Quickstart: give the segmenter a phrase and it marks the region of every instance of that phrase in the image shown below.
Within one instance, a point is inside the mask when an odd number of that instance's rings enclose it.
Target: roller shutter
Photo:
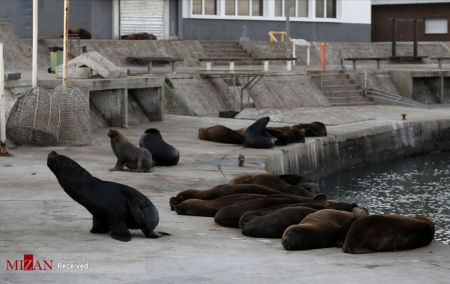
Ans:
[[[120,34],[123,35],[145,32],[154,34],[159,39],[165,38],[165,21],[164,17],[165,13],[165,7],[164,0],[120,0]]]

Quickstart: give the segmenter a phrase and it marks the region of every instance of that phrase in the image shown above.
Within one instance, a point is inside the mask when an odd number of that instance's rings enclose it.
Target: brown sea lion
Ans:
[[[157,38],[155,35],[148,33],[145,32],[141,33],[137,33],[126,35],[121,36],[121,39],[124,40],[157,40]]]
[[[324,123],[315,121],[317,122],[308,123],[304,124],[297,124],[292,126],[295,128],[300,129],[304,129],[305,131],[305,136],[308,137],[322,137],[327,136],[327,132],[325,124]]]
[[[150,152],[145,148],[141,148],[131,143],[125,136],[123,132],[117,129],[110,129],[107,134],[110,138],[111,142],[111,147],[117,158],[116,164],[114,168],[110,169],[110,171],[123,171],[125,166],[130,170],[140,172],[150,172],[152,169],[154,164],[152,160],[152,156]]]
[[[73,29],[69,29],[68,32],[70,36],[76,36],[80,38],[81,39],[90,39],[92,38],[92,34],[88,31],[82,28],[71,28]]]
[[[231,194],[233,195],[228,195],[212,200],[190,199],[184,201],[174,206],[174,210],[180,215],[204,216],[205,217],[214,217],[218,210],[225,206],[240,202],[251,200],[256,198],[263,197],[263,195],[253,194]]]
[[[194,189],[188,189],[178,193],[176,196],[171,198],[170,203],[171,208],[177,204],[189,199],[213,200],[227,195],[244,193],[266,195],[279,194],[283,193],[270,188],[263,186],[255,184],[240,184],[234,185],[226,184],[222,184],[206,190]]]
[[[292,136],[290,132],[286,131],[286,129],[281,127],[267,127],[266,130],[271,136],[276,138],[275,146],[282,146],[286,145],[290,143],[294,143],[295,141],[295,136]]]
[[[290,226],[286,229],[282,237],[282,245],[287,250],[303,250],[314,249],[338,246],[342,245],[348,230],[353,222],[358,218],[355,214],[348,212],[331,209],[324,209],[308,215],[299,224]]]
[[[306,204],[308,203],[282,205],[274,207],[258,210],[246,212],[246,213],[242,215],[239,221],[239,225],[244,235],[255,237],[280,238],[287,227],[297,224],[311,212],[307,209],[315,209],[314,211],[326,209],[335,209],[355,213],[355,208],[358,208],[356,204],[352,203],[351,204],[347,203],[338,202],[325,206],[318,204]],[[356,215],[366,215],[366,212],[362,213],[360,211],[356,211]]]
[[[358,254],[363,253],[389,251],[397,251],[417,248],[428,245],[434,239],[435,227],[433,221],[429,218],[420,216],[411,217],[391,214],[393,215],[373,215],[360,218],[353,223],[349,230],[342,249],[346,253]]]
[[[273,195],[261,197],[256,199],[244,202],[237,203],[221,208],[215,215],[214,219],[216,223],[222,226],[227,227],[239,228],[239,220],[243,214],[249,211],[272,207],[278,205],[286,204],[307,203],[316,203],[322,205],[328,204],[323,200],[322,196],[318,196],[317,199],[310,198],[290,195],[284,194],[279,194],[277,195]]]
[[[200,128],[198,131],[198,138],[201,140],[205,140],[229,144],[236,144],[241,145],[243,142],[243,136],[237,132],[227,127],[219,125],[206,128]]]
[[[269,174],[259,174],[257,175],[244,175],[233,178],[229,183],[232,184],[256,184],[265,186],[281,192],[292,194],[314,197],[316,194],[300,186],[293,185],[289,184],[286,180],[275,175]]]

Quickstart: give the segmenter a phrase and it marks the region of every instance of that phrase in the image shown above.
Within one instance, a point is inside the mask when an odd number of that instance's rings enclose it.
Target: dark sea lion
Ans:
[[[157,37],[154,35],[149,33],[143,32],[141,33],[137,33],[126,35],[122,35],[121,38],[123,40],[157,40]]]
[[[298,224],[289,226],[285,231],[282,237],[282,245],[287,250],[305,250],[341,246],[352,223],[358,218],[355,214],[348,212],[331,209],[324,209],[308,215]]]
[[[353,223],[348,233],[342,248],[343,252],[355,254],[372,252],[395,251],[413,249],[428,245],[434,239],[435,227],[433,221],[427,217],[419,216],[411,217],[391,214],[393,215],[373,215],[360,218]]]
[[[207,190],[192,189],[188,189],[178,193],[176,196],[171,198],[170,201],[171,208],[177,204],[189,199],[194,199],[211,200],[219,198],[227,195],[244,193],[266,195],[279,194],[283,193],[270,188],[254,184],[240,184],[236,185],[224,184],[223,185],[219,185]]]
[[[305,132],[305,136],[308,137],[323,137],[327,136],[327,132],[325,124],[316,121],[311,123],[299,124],[293,125],[293,127],[299,129],[303,129]]]
[[[179,160],[180,156],[179,151],[174,147],[164,141],[161,134],[159,130],[154,128],[151,128],[146,130],[144,134],[141,136],[139,146],[146,149],[152,154],[152,158],[157,166],[173,166],[177,164]]]
[[[202,216],[205,217],[213,217],[222,207],[241,202],[251,200],[257,198],[262,197],[262,195],[254,194],[231,194],[233,195],[228,195],[212,200],[190,199],[184,201],[174,206],[174,210],[180,215]]]
[[[314,209],[314,211],[326,209],[335,209],[354,213],[359,216],[365,216],[366,212],[362,213],[353,211],[358,206],[352,202],[352,204],[339,202],[332,203],[327,206],[312,203],[289,204],[258,210],[246,212],[239,220],[239,225],[244,235],[255,237],[280,238],[287,227],[297,224],[311,212],[307,209]]]
[[[134,171],[143,172],[150,172],[154,165],[151,153],[147,149],[138,147],[130,142],[125,136],[121,130],[115,129],[110,129],[107,134],[110,138],[111,142],[111,147],[117,158],[116,164],[114,168],[110,169],[110,171],[123,171],[125,166],[129,169]]]
[[[212,141],[221,143],[241,145],[244,140],[244,136],[235,131],[227,127],[219,125],[210,127],[206,128],[200,128],[198,131],[198,139],[203,140]]]
[[[246,129],[244,133],[244,143],[243,141],[244,146],[251,148],[271,148],[275,145],[276,139],[269,134],[266,129],[267,124],[269,123],[270,119],[269,117],[262,117],[255,122]]]
[[[284,194],[277,194],[275,195],[265,196],[252,200],[244,202],[236,203],[222,208],[215,214],[214,219],[216,223],[222,226],[227,227],[239,228],[239,220],[243,214],[249,211],[259,209],[272,207],[278,205],[286,204],[307,203],[317,203],[321,205],[325,203],[320,199],[315,199]]]
[[[243,234],[251,237],[274,238],[281,238],[286,228],[292,225],[300,223],[306,216],[317,211],[316,209],[303,206],[301,204],[297,205],[290,205],[275,209],[268,208],[255,211],[249,211],[242,215],[239,221],[239,225]]]
[[[233,178],[230,182],[230,184],[256,184],[268,187],[281,192],[292,194],[314,197],[316,194],[300,186],[290,184],[283,179],[276,175],[268,174],[259,174],[255,175],[244,175]]]
[[[48,154],[47,164],[50,169],[56,176],[60,185],[69,196],[88,210],[93,216],[93,226],[90,232],[100,234],[111,232],[111,237],[121,241],[127,241],[131,240],[131,235],[128,229],[141,229],[147,238],[158,238],[168,233],[158,233],[154,231],[159,222],[159,215],[157,209],[147,197],[135,189],[131,187],[121,184],[102,180],[93,176],[76,162],[69,158],[53,151]]]

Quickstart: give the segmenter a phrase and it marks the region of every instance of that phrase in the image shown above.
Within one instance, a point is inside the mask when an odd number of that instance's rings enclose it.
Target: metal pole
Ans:
[[[67,86],[67,72],[68,52],[68,32],[69,4],[69,0],[65,0],[64,7],[64,29],[63,50],[63,86]]]
[[[442,71],[440,78],[440,103],[442,104],[444,103],[445,89],[445,79],[444,74]]]
[[[414,19],[413,23],[414,27],[413,25],[413,31],[414,35],[413,33],[414,48],[413,53],[414,53],[414,57],[417,57],[418,55],[418,50],[417,33],[417,23],[418,23],[417,19]]]
[[[5,110],[4,87],[4,72],[3,51],[3,43],[0,43],[0,156],[3,155],[9,155],[6,146],[6,117]]]
[[[290,41],[289,40],[291,36],[290,31],[290,0],[285,0],[285,8],[286,26],[286,34],[287,38],[286,41]]]
[[[392,38],[392,57],[395,57],[396,55],[396,20],[394,17],[392,20]]]
[[[33,0],[33,34],[32,55],[32,87],[35,88],[37,87],[37,80],[38,74],[37,76],[38,48],[38,0]]]

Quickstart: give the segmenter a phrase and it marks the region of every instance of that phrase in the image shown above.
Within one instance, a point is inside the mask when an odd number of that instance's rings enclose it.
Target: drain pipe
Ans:
[[[368,74],[367,70],[365,70],[364,75],[364,86],[363,93],[364,91],[364,96],[367,96],[367,80]]]

